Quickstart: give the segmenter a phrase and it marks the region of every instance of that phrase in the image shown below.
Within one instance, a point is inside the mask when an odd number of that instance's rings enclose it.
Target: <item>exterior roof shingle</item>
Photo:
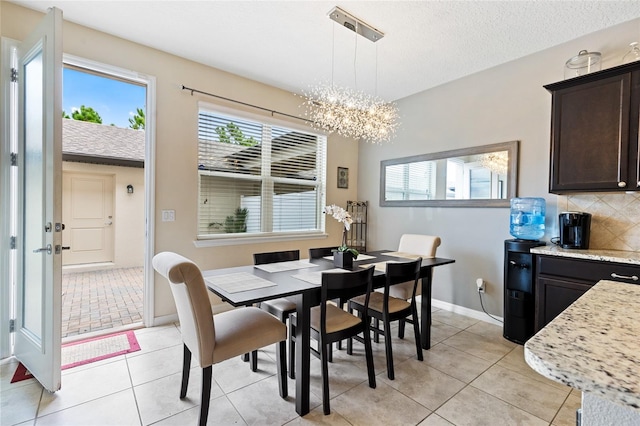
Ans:
[[[102,157],[113,159],[121,159],[139,162],[145,160],[145,132],[143,131],[69,119],[63,119],[63,154],[77,155],[96,159]]]

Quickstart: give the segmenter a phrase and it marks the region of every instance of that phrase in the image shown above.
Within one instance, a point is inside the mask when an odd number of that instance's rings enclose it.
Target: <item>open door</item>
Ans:
[[[62,11],[52,7],[33,33],[22,42],[18,48],[17,82],[18,86],[18,145],[17,160],[18,174],[16,255],[17,259],[14,354],[47,390],[56,391],[61,387],[61,258],[62,224],[61,220],[62,106]]]

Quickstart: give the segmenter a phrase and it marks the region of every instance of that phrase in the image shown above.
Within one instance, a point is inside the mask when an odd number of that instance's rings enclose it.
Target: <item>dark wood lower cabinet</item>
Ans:
[[[545,278],[539,277],[537,281],[537,289],[538,293],[536,299],[538,309],[536,313],[536,332],[542,328],[569,306],[594,285],[591,283],[583,283],[553,278]]]
[[[612,262],[596,261],[553,256],[536,255],[536,263],[535,328],[536,332],[542,328],[574,302],[600,280],[611,280],[634,284],[640,284],[640,267]]]

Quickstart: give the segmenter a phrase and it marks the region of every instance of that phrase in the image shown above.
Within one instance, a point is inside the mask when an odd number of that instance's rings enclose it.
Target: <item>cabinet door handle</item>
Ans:
[[[620,275],[616,273],[611,273],[611,277],[614,278],[618,278],[630,280],[637,281],[639,280],[638,276],[634,275],[632,276],[628,276]]]
[[[626,187],[626,183],[627,182],[621,181],[619,182],[618,183],[618,187],[622,188]]]

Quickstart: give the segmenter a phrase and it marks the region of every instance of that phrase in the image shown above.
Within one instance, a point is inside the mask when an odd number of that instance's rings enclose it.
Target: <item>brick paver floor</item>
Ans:
[[[62,278],[62,338],[123,326],[142,321],[143,297],[143,267],[132,267],[130,268],[108,269],[99,271],[81,272],[64,271]]]

